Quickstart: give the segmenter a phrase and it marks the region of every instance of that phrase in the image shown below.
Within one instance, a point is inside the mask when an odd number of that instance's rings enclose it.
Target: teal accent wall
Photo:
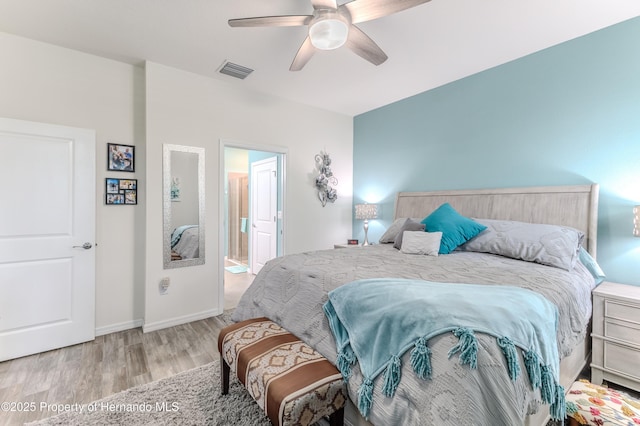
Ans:
[[[377,202],[381,204],[381,219],[370,222],[369,241],[376,241],[392,220],[395,192],[406,191],[600,183],[598,261],[611,281],[640,285],[640,238],[633,237],[633,206],[640,203],[640,17],[621,23],[369,112],[354,118],[354,203]],[[363,239],[362,222],[353,220],[354,237]]]

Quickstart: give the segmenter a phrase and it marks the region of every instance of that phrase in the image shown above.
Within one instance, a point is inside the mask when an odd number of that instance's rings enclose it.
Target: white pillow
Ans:
[[[400,252],[407,254],[414,254],[434,256],[438,256],[442,236],[442,232],[405,231],[404,232]]]

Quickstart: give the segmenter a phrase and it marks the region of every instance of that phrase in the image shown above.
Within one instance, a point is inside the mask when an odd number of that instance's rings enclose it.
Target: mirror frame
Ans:
[[[167,144],[163,144],[163,259],[164,269],[169,269],[185,267],[205,264],[205,149],[201,147],[196,147]],[[177,260],[171,261],[172,210],[171,193],[171,152],[181,152],[194,153],[198,155],[198,168],[197,172],[198,188],[198,211],[199,227],[198,231],[199,245],[199,258]]]

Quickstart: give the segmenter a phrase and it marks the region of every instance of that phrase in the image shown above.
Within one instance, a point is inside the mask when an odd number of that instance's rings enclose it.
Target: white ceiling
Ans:
[[[377,68],[344,48],[334,51],[317,53],[301,72],[287,71],[306,34],[306,27],[254,28],[229,28],[227,19],[266,15],[311,14],[312,8],[308,0],[0,0],[0,31],[134,64],[147,60],[223,80],[232,84],[274,94],[294,101],[353,116],[467,76],[585,34],[640,15],[640,0],[434,0],[403,12],[359,25],[390,57]],[[225,59],[256,70],[245,80],[239,80],[216,72]]]

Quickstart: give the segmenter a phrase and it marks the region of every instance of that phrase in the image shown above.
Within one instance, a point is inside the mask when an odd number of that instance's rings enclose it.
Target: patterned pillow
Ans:
[[[487,229],[469,242],[459,248],[466,251],[490,253],[560,268],[568,271],[572,270],[577,260],[584,234],[577,230],[569,227],[501,220],[481,219],[475,219],[479,223],[483,224]]]
[[[442,254],[447,254],[453,251],[459,246],[477,235],[487,228],[469,218],[460,215],[449,203],[444,203],[423,220],[420,222],[426,225],[426,232],[442,232],[442,236],[439,253]]]

